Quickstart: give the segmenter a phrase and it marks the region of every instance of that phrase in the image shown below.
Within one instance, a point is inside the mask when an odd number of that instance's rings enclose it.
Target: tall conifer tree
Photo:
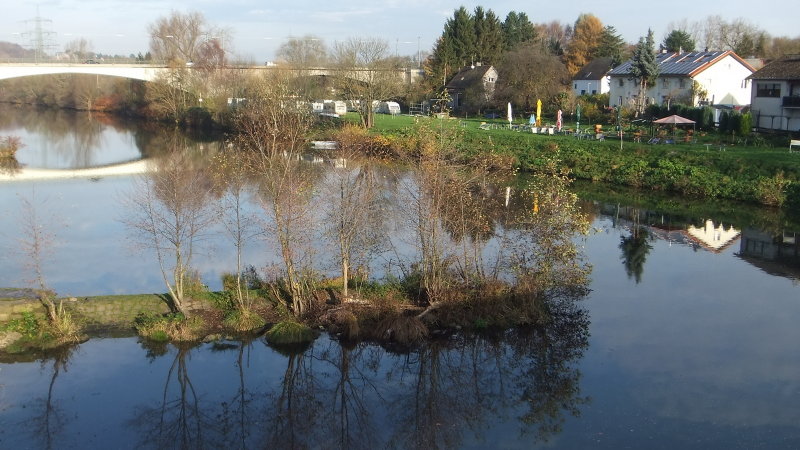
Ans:
[[[476,38],[476,46],[475,61],[492,64],[499,60],[503,49],[503,36],[500,21],[491,9],[484,11],[482,7],[478,6],[475,9],[473,18]]]
[[[520,44],[526,42],[534,40],[537,34],[535,27],[526,14],[523,12],[518,13],[514,11],[510,11],[501,26],[503,33],[505,50],[512,50]]]
[[[649,86],[654,83],[660,71],[655,54],[653,32],[649,28],[647,38],[640,38],[633,52],[631,68],[630,72],[632,77],[637,80],[639,87],[639,93],[637,97],[637,112],[640,113],[644,112],[646,93]]]

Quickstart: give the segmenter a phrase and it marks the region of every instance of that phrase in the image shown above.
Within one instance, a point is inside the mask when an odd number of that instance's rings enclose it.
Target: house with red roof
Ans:
[[[694,106],[705,105],[720,105],[741,106],[750,104],[750,86],[748,77],[755,71],[747,62],[731,51],[703,51],[699,52],[666,52],[658,54],[656,59],[660,69],[656,82],[647,89],[645,104],[656,104],[680,103]],[[638,81],[631,75],[632,60],[628,60],[609,72],[610,82],[610,104],[626,106],[635,104],[639,91]]]

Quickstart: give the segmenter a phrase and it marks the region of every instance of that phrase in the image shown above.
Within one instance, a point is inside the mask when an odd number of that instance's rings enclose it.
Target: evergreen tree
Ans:
[[[670,52],[677,52],[681,51],[690,52],[694,51],[696,46],[695,42],[687,32],[680,30],[673,30],[664,40],[662,44],[663,48]]]
[[[476,47],[475,60],[489,64],[495,64],[499,59],[503,49],[503,36],[500,21],[491,9],[485,12],[481,6],[475,8],[473,19],[475,29],[476,41]]]
[[[448,79],[457,71],[460,65],[456,64],[457,59],[452,41],[448,39],[443,35],[437,41],[432,53],[428,58],[424,66],[425,74],[425,79],[428,84],[431,91],[439,91],[446,84]]]
[[[507,15],[504,21],[501,25],[503,36],[503,44],[505,50],[512,50],[520,44],[526,42],[533,41],[536,37],[536,31],[535,27],[526,14],[523,12],[518,13],[514,11],[510,11]]]
[[[453,18],[449,19],[446,24],[443,36],[444,40],[450,40],[457,63],[461,66],[465,66],[476,53],[476,38],[474,20],[470,13],[463,6],[454,12]]]
[[[647,38],[640,38],[633,52],[631,68],[630,72],[632,77],[637,80],[639,87],[639,93],[637,97],[637,113],[641,113],[644,111],[646,94],[648,86],[654,83],[660,71],[656,58],[654,44],[653,32],[649,28]]]
[[[597,50],[596,57],[608,57],[612,58],[612,66],[618,66],[624,59],[623,54],[626,44],[615,28],[615,27],[609,25],[604,28],[601,38],[600,44]]]
[[[425,66],[426,76],[432,90],[438,90],[446,84],[449,78],[476,56],[476,40],[474,19],[463,6],[454,12],[454,16],[446,21],[442,35],[438,40],[431,55],[428,59]]]

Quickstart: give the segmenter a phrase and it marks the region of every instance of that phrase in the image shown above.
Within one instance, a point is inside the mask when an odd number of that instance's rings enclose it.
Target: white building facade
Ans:
[[[611,80],[608,74],[611,69],[612,58],[597,58],[589,63],[576,74],[573,78],[573,92],[576,96],[604,94],[610,92]]]
[[[731,51],[723,52],[702,52],[662,53],[657,56],[660,72],[656,82],[647,89],[645,104],[657,104],[680,103],[694,106],[705,105],[722,105],[741,106],[750,104],[750,83],[748,78],[754,71],[751,66]],[[614,105],[631,106],[635,104],[639,91],[638,81],[631,76],[632,61],[628,60],[610,72],[610,103]]]
[[[800,55],[788,55],[766,65],[761,69],[750,76],[751,86],[751,112],[756,128],[800,132]]]

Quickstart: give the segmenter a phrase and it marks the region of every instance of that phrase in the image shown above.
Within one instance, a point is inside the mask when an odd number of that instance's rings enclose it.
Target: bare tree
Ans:
[[[220,220],[236,249],[236,306],[241,313],[247,314],[252,306],[251,300],[242,286],[242,255],[245,245],[257,236],[255,217],[247,213],[245,208],[246,204],[245,196],[248,190],[249,180],[249,173],[245,155],[238,150],[232,149],[214,156],[214,173],[216,185],[223,191],[218,205]]]
[[[236,120],[239,133],[236,138],[237,147],[252,154],[251,167],[260,180],[258,198],[267,218],[264,222],[265,236],[277,246],[283,266],[283,279],[293,312],[299,316],[306,312],[308,304],[307,292],[304,288],[304,274],[310,262],[310,235],[308,231],[313,229],[310,203],[314,177],[300,159],[300,150],[305,144],[305,136],[313,121],[310,111],[297,104],[288,87],[288,79],[278,71],[267,79],[259,80],[251,89],[248,95],[248,102],[239,113]]]
[[[80,38],[69,42],[65,46],[65,52],[73,59],[79,60],[83,60],[94,56],[92,43],[84,38]]]
[[[455,147],[459,131],[442,120],[436,126],[420,126],[414,131],[415,142],[408,142],[411,147],[410,161],[415,170],[401,182],[401,203],[405,205],[404,214],[414,234],[417,253],[415,261],[403,270],[407,276],[415,272],[420,276],[420,300],[428,302],[435,309],[453,283],[449,273],[454,260],[455,242],[447,232],[460,227],[448,221],[460,215],[452,210],[468,198],[469,176],[465,166],[456,158]]]
[[[54,301],[55,294],[48,286],[45,276],[45,266],[53,256],[56,237],[49,224],[54,223],[51,218],[46,219],[41,217],[39,213],[40,206],[36,204],[34,193],[31,200],[20,196],[21,208],[21,236],[19,243],[21,249],[26,258],[26,265],[33,278],[31,282],[36,286],[37,296],[45,310],[50,323],[54,324],[58,322],[59,310]]]
[[[148,102],[150,108],[158,117],[165,118],[171,118],[177,123],[181,118],[188,107],[188,103],[189,99],[187,91],[189,87],[189,71],[184,67],[177,67],[159,74],[155,80],[147,84],[145,97]]]
[[[36,287],[36,295],[46,312],[49,326],[56,338],[60,343],[77,342],[79,330],[70,313],[64,307],[62,302],[56,304],[55,300],[56,294],[47,284],[45,274],[45,265],[49,263],[53,255],[57,237],[53,229],[56,220],[52,217],[42,217],[39,213],[39,208],[43,205],[37,205],[34,195],[30,200],[21,196],[21,237],[18,242],[26,259],[25,264],[33,277],[31,281]]]
[[[126,199],[129,215],[123,220],[140,244],[155,251],[162,277],[169,294],[169,305],[173,311],[189,316],[186,302],[187,284],[191,283],[191,266],[196,247],[216,218],[210,203],[211,182],[204,172],[190,157],[189,153],[182,149],[177,149],[160,161],[156,170],[137,179],[134,189]]]
[[[310,305],[309,274],[313,259],[314,251],[312,245],[314,225],[311,202],[313,190],[313,177],[308,166],[298,159],[295,153],[288,152],[284,155],[276,155],[258,160],[256,168],[261,180],[259,187],[259,202],[266,216],[263,226],[264,235],[270,243],[276,246],[282,262],[282,276],[275,277],[289,297],[290,307],[296,316],[302,316],[307,312]]]
[[[245,88],[244,94],[247,99],[247,104],[238,111],[234,120],[237,128],[236,143],[238,147],[264,158],[288,152],[295,153],[306,144],[306,134],[314,122],[310,110],[296,100],[295,93],[290,87],[293,76],[287,72],[278,70],[255,80]]]
[[[277,51],[277,55],[279,59],[295,69],[305,69],[323,66],[327,61],[327,47],[322,39],[310,34],[297,38],[291,37],[279,47]]]
[[[202,14],[198,12],[179,13],[174,11],[167,17],[162,17],[149,26],[151,53],[155,59],[165,61],[171,69],[148,88],[148,97],[156,112],[179,119],[188,106],[205,105],[204,98],[218,98],[215,94],[228,78],[223,75],[227,69],[227,50],[224,43],[230,42],[228,31],[208,24]]]
[[[217,47],[220,42],[224,42],[225,31],[211,26],[206,21],[205,17],[200,12],[191,12],[183,13],[174,11],[167,17],[161,17],[147,28],[150,35],[150,50],[155,60],[163,60],[172,65],[183,65],[190,62],[199,62],[199,58],[204,51],[204,47]],[[218,52],[206,52],[217,56]]]
[[[358,261],[358,255],[368,257],[377,252],[382,239],[381,222],[383,218],[380,187],[374,167],[368,162],[358,163],[350,149],[342,148],[340,158],[335,160],[335,167],[327,182],[325,191],[329,196],[325,204],[325,223],[327,227],[326,234],[334,241],[343,283],[342,295],[346,299],[349,295],[348,285],[351,277],[351,270],[354,260]],[[364,266],[368,266],[368,261],[362,260]]]
[[[333,60],[339,72],[340,81],[343,94],[348,100],[358,105],[362,124],[366,128],[372,128],[374,121],[374,102],[387,100],[402,93],[400,79],[389,59],[389,47],[387,41],[377,38],[351,38],[343,42],[336,42],[333,51]]]

